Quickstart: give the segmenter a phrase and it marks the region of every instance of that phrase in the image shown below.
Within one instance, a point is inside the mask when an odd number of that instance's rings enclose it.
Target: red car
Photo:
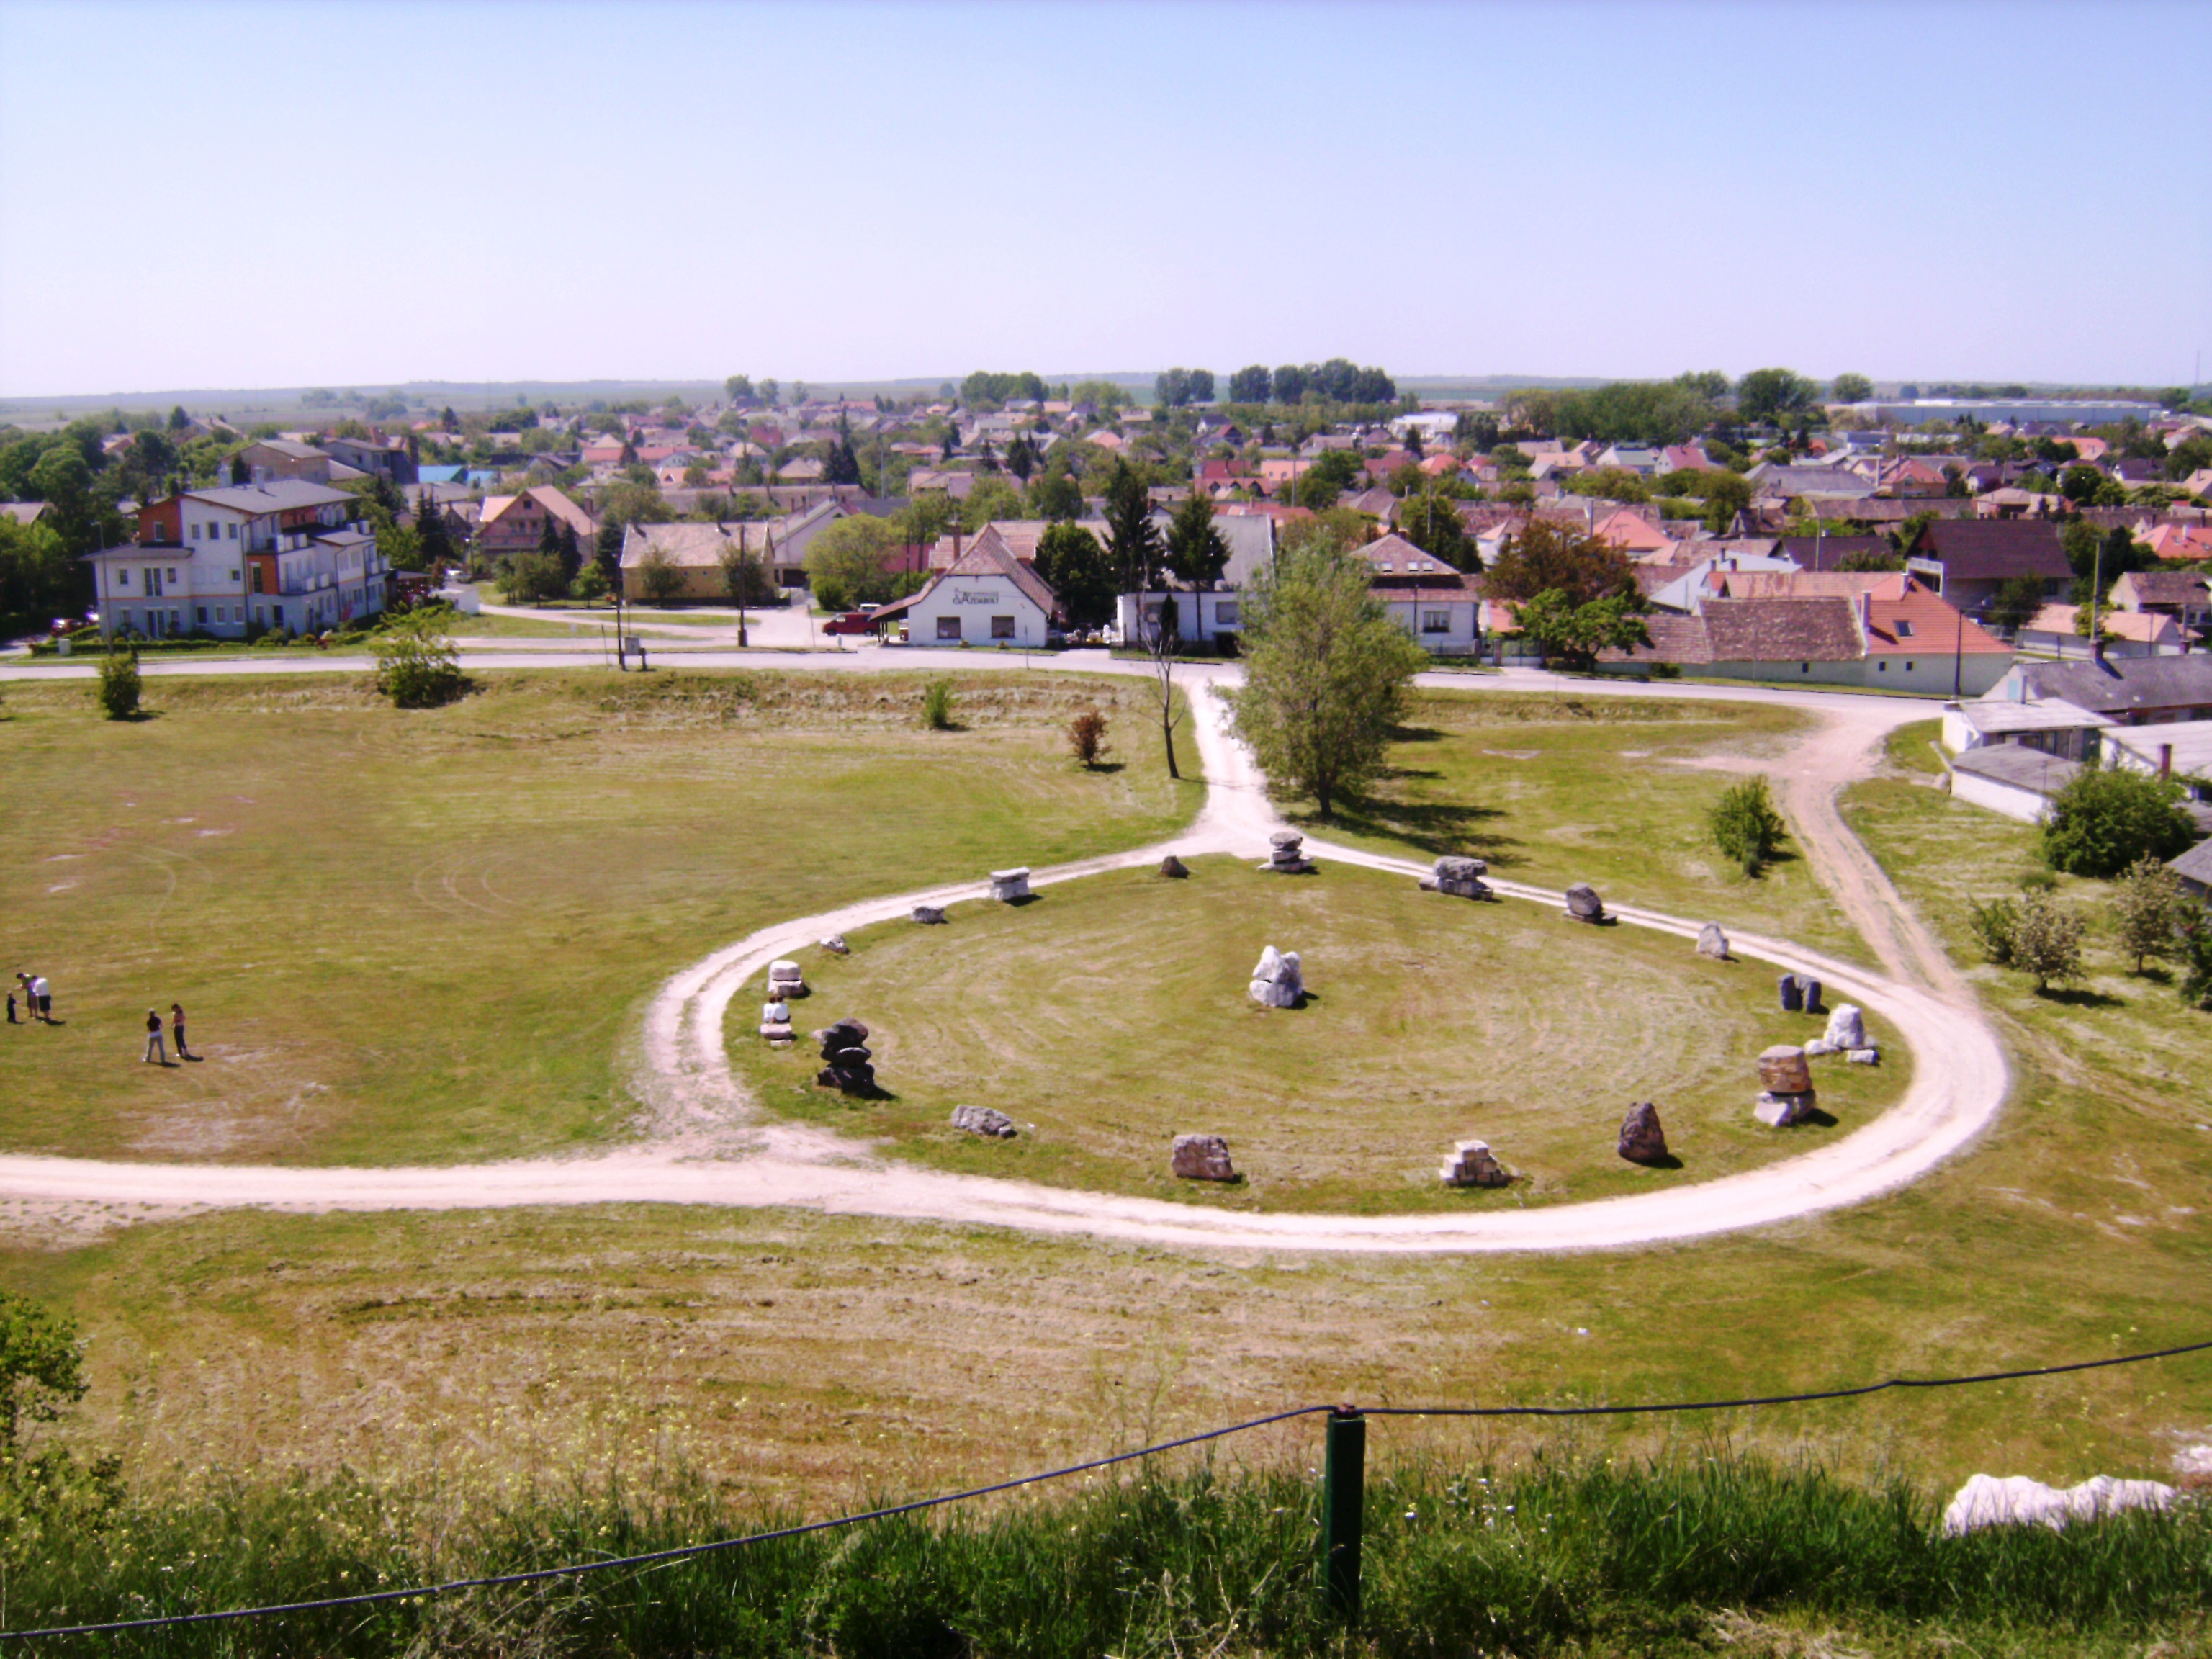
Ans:
[[[874,625],[872,614],[854,610],[829,621],[823,629],[825,634],[836,635],[867,634],[873,631]]]

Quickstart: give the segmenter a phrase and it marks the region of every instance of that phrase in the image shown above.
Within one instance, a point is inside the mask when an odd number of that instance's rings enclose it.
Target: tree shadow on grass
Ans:
[[[1516,849],[1521,841],[1486,826],[1506,816],[1501,809],[1453,801],[1424,802],[1364,799],[1340,804],[1334,819],[1327,822],[1303,815],[1297,820],[1325,834],[1333,830],[1402,841],[1435,855],[1468,855],[1483,859],[1493,866],[1506,866],[1527,861]]]
[[[2099,992],[2075,988],[2047,988],[2034,993],[2041,1000],[2069,1007],[2094,1009],[2117,1008],[2127,1006],[2125,1000]]]

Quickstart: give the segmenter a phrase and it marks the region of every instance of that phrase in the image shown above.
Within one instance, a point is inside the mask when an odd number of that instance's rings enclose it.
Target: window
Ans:
[[[230,521],[226,527],[227,538],[234,540],[238,538],[239,527],[236,521]]]
[[[1421,613],[1421,631],[1425,634],[1443,634],[1450,632],[1450,614],[1448,609],[1424,609]]]
[[[205,626],[210,621],[208,607],[199,605],[197,609],[197,620],[198,624]]]
[[[1908,673],[1913,671],[1914,664],[1909,659],[1905,665],[1905,670]]]
[[[1015,617],[1009,615],[995,615],[991,617],[991,637],[994,639],[1009,640],[1016,637]]]
[[[1879,672],[1886,672],[1888,665],[1887,660],[1884,659],[1879,665]]]
[[[202,526],[198,522],[194,522],[191,527],[191,539],[198,540],[202,538]]]
[[[1914,629],[1912,622],[1907,619],[1899,619],[1897,623],[1897,632],[1899,639],[1910,639],[1914,637]]]
[[[1809,662],[1801,662],[1801,674],[1809,673]]]
[[[962,620],[957,616],[939,617],[937,623],[936,637],[940,641],[959,641],[962,637]]]
[[[177,580],[177,574],[175,568],[167,568],[166,574],[166,580],[173,585]]]
[[[1236,627],[1239,621],[1239,611],[1238,602],[1235,600],[1223,600],[1217,605],[1215,616],[1218,627]]]
[[[127,587],[130,584],[129,580],[130,573],[128,568],[117,568],[114,574],[114,579],[117,586]]]
[[[252,592],[258,594],[264,592],[264,567],[258,562],[252,568]]]

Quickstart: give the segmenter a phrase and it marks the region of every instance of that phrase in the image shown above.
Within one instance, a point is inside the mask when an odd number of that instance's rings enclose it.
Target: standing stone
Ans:
[[[1239,1179],[1231,1162],[1228,1143],[1219,1135],[1185,1133],[1176,1136],[1171,1146],[1171,1169],[1173,1175],[1184,1179],[1231,1182]]]
[[[1249,994],[1262,1006],[1275,1008],[1294,1008],[1299,1006],[1304,994],[1301,958],[1297,952],[1279,953],[1273,945],[1266,947],[1252,974],[1249,987]]]
[[[942,907],[926,905],[915,905],[910,914],[912,921],[919,924],[928,925],[941,925],[946,922],[945,912]]]
[[[994,900],[1004,902],[1013,902],[1031,896],[1029,881],[1030,872],[1028,866],[991,872],[991,896]]]
[[[1601,922],[1605,918],[1604,907],[1596,891],[1588,883],[1579,883],[1567,888],[1565,896],[1566,908],[1565,914],[1570,919],[1592,924]]]
[[[1436,860],[1432,876],[1422,883],[1423,888],[1469,899],[1486,899],[1492,896],[1492,891],[1482,879],[1487,870],[1486,860],[1470,857],[1444,856]]]
[[[951,1127],[977,1136],[1000,1139],[1015,1138],[1017,1129],[1013,1121],[1006,1114],[994,1109],[967,1105],[955,1107],[951,1117]]]
[[[835,955],[842,956],[849,954],[849,947],[842,934],[832,934],[819,941],[819,948]]]
[[[1271,854],[1268,860],[1258,867],[1263,872],[1279,873],[1298,874],[1313,872],[1316,866],[1303,854],[1303,836],[1295,831],[1283,830],[1271,835]]]
[[[1440,1170],[1440,1179],[1445,1186],[1456,1187],[1499,1188],[1509,1184],[1510,1177],[1492,1154],[1487,1143],[1480,1139],[1458,1140]]]
[[[1810,1091],[1800,1092],[1766,1090],[1757,1096],[1754,1106],[1754,1115],[1757,1120],[1773,1127],[1789,1127],[1800,1121],[1814,1108],[1815,1097]]]
[[[786,959],[780,959],[771,963],[768,974],[769,992],[773,999],[784,1001],[809,995],[799,963]]]
[[[1783,974],[1778,981],[1780,1006],[1784,1012],[1802,1012],[1803,1007],[1803,992],[1798,978],[1795,974]]]
[[[1178,857],[1170,854],[1162,861],[1158,872],[1163,878],[1188,878],[1189,872],[1187,867]]]
[[[1800,983],[1803,999],[1804,1012],[1817,1015],[1825,1012],[1821,1004],[1822,985],[1818,979],[1800,975]]]
[[[812,1034],[820,1045],[820,1058],[824,1063],[816,1079],[817,1086],[835,1087],[849,1095],[872,1096],[877,1092],[871,1052],[865,1045],[870,1029],[859,1020],[847,1018]]]
[[[1756,1062],[1762,1086],[1774,1092],[1809,1093],[1814,1086],[1805,1050],[1797,1045],[1775,1045],[1761,1052]]]
[[[1719,960],[1728,960],[1729,956],[1729,942],[1724,932],[1717,922],[1707,922],[1700,930],[1696,946],[1696,953],[1701,957]]]
[[[1618,1155],[1624,1160],[1647,1165],[1662,1162],[1668,1157],[1663,1129],[1654,1103],[1640,1103],[1632,1106],[1623,1121],[1618,1139]]]
[[[1862,1012],[1856,1005],[1844,1004],[1838,1006],[1830,1013],[1824,1036],[1832,1049],[1851,1049],[1868,1046]]]

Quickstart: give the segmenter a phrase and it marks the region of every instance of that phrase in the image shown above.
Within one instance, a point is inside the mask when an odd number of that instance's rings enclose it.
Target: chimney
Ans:
[[[1862,588],[1856,596],[1857,623],[1863,637],[1869,634],[1870,628],[1870,591]]]
[[[2159,744],[2159,760],[2158,776],[2162,780],[2171,778],[2173,745],[2168,742]]]

